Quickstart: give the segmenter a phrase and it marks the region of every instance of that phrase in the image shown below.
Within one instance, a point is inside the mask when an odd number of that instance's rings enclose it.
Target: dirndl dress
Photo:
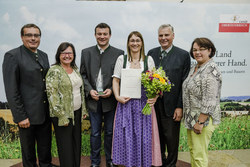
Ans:
[[[147,99],[145,91],[142,86],[141,95],[141,99],[131,99],[125,104],[118,103],[114,123],[113,144],[112,151],[112,155],[113,163],[119,165],[123,165],[127,167],[141,167],[162,166],[161,156],[159,136],[157,123],[154,109],[152,109],[152,113],[150,115],[146,115],[142,114],[142,108],[146,105]]]

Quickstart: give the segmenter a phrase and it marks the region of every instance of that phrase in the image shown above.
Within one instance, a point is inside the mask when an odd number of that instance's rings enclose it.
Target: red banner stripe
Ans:
[[[249,25],[250,23],[219,23],[219,32],[249,32]]]

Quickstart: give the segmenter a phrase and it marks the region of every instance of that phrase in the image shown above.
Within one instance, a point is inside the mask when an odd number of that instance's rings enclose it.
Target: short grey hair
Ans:
[[[165,28],[169,28],[170,26],[170,28],[174,34],[174,29],[172,25],[170,24],[162,24],[158,29],[158,33],[161,29]]]

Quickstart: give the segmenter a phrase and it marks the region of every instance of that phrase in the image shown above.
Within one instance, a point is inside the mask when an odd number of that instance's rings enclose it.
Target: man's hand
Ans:
[[[181,121],[183,113],[182,108],[176,108],[174,114],[173,119],[176,121]]]
[[[30,123],[29,118],[28,118],[24,120],[19,122],[19,124],[18,122],[19,127],[23,128],[27,128],[30,127]]]
[[[92,98],[93,99],[97,101],[99,100],[99,96],[97,91],[95,90],[90,90],[90,94]]]
[[[106,89],[106,90],[102,92],[105,94],[102,95],[98,95],[103,98],[107,98],[111,96],[112,92],[112,90],[110,89]]]

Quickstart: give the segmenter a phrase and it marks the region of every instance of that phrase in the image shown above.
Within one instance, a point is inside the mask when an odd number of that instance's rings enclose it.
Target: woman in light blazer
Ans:
[[[191,47],[190,52],[191,57],[195,59],[197,63],[192,67],[187,78],[183,83],[183,106],[184,124],[187,129],[188,143],[189,148],[191,157],[191,167],[208,167],[208,147],[212,134],[216,127],[220,122],[221,115],[220,114],[220,97],[222,80],[220,71],[217,66],[212,57],[215,55],[216,49],[213,43],[207,38],[196,38],[193,42]]]

